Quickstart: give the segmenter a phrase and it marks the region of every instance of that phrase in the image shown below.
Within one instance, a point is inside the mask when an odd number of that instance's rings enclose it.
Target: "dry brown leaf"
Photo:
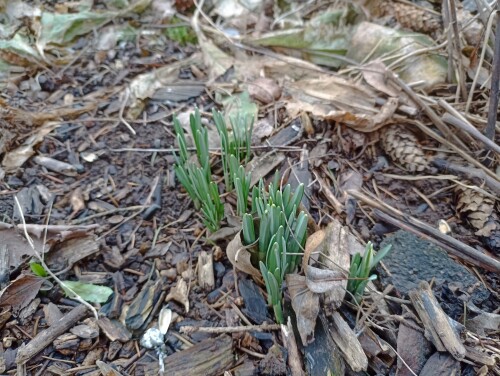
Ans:
[[[0,292],[0,307],[4,307],[11,306],[14,313],[18,312],[29,304],[36,296],[44,280],[44,279],[36,276],[23,274],[7,286],[4,290]]]
[[[248,91],[251,97],[259,101],[264,104],[272,103],[280,98],[281,94],[281,89],[277,83],[273,79],[265,78],[258,78],[254,81],[248,83]]]
[[[349,169],[341,174],[340,179],[340,189],[343,195],[339,199],[343,204],[348,199],[348,195],[347,190],[353,190],[357,192],[360,191],[363,183],[363,176],[359,172]]]
[[[4,229],[0,228],[0,233],[1,245],[6,246],[9,254],[9,265],[11,269],[17,268],[24,263],[27,258],[34,256],[34,252],[28,242],[21,233],[9,225],[5,225]],[[41,253],[43,249],[43,242],[37,238],[32,238],[35,249]]]
[[[44,138],[47,135],[55,129],[61,125],[58,123],[50,123],[38,129],[35,134],[26,139],[24,143],[16,149],[11,151],[5,155],[2,161],[2,165],[6,171],[14,170],[20,167],[35,153],[34,148],[37,144],[41,142]]]
[[[210,80],[213,81],[224,74],[234,63],[234,58],[227,54],[223,51],[211,40],[206,37],[202,34],[199,34],[198,36],[203,56],[204,63],[207,67]]]
[[[73,214],[74,213],[75,214],[84,209],[85,207],[85,201],[84,201],[82,189],[78,187],[70,194],[70,198],[69,199]]]
[[[309,290],[306,284],[306,278],[297,274],[287,274],[286,278],[288,289],[291,297],[292,305],[297,318],[297,326],[303,345],[305,346],[314,340],[314,333],[317,317],[319,313],[319,295]]]
[[[312,255],[312,253],[317,251],[318,247],[323,243],[325,236],[325,232],[322,228],[322,230],[317,231],[309,236],[308,237],[304,249],[304,253],[302,263],[302,269],[305,271],[309,263],[309,259]]]
[[[383,126],[392,116],[397,106],[397,99],[391,98],[380,108],[375,106],[375,93],[366,86],[345,79],[330,75],[324,75],[313,79],[308,78],[287,84],[286,89],[292,98],[286,104],[288,111],[292,117],[298,116],[300,112],[306,111],[317,117],[342,123],[356,130],[363,132],[371,132]]]
[[[249,252],[248,247],[243,245],[241,241],[241,230],[235,236],[229,243],[226,249],[226,253],[228,258],[232,264],[235,268],[252,276],[258,278],[262,277],[260,271],[253,266],[251,262],[251,253]]]
[[[375,60],[366,65],[362,71],[363,77],[368,84],[377,90],[390,96],[391,97],[397,97],[400,95],[401,89],[392,84],[393,81],[387,80],[386,73],[386,66],[379,60]]]
[[[354,235],[350,232],[348,228],[343,226],[338,220],[334,220],[326,228],[326,235],[322,247],[322,254],[320,254],[320,259],[324,265],[332,271],[345,276],[344,280],[332,281],[331,284],[335,286],[325,293],[325,308],[332,311],[336,310],[341,305],[344,298],[347,285],[347,277],[350,265],[350,247],[353,242]]]

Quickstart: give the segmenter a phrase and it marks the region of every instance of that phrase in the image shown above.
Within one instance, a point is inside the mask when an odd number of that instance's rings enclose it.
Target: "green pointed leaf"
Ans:
[[[47,277],[47,273],[43,266],[39,263],[35,262],[32,262],[29,264],[32,271],[36,276],[43,277],[41,278]]]
[[[62,281],[62,287],[68,297],[73,297],[71,292],[66,288],[70,288],[72,290],[83,299],[88,302],[99,303],[105,303],[114,291],[111,288],[104,286],[90,284],[77,281]]]

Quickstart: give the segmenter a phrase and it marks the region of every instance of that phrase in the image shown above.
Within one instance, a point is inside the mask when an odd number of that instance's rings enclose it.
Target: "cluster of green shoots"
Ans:
[[[365,288],[369,282],[374,280],[378,277],[374,274],[371,274],[372,269],[376,267],[379,262],[386,256],[393,245],[389,245],[378,251],[376,255],[374,255],[374,250],[372,242],[368,242],[366,246],[364,256],[357,253],[352,257],[349,273],[349,277],[347,286],[347,290],[351,293],[354,299],[357,303],[361,302]]]
[[[294,271],[301,260],[306,237],[308,219],[306,214],[298,209],[304,193],[304,186],[300,184],[293,193],[289,184],[281,190],[278,174],[266,191],[262,178],[258,186],[254,187],[251,194],[251,210],[249,205],[251,173],[245,173],[245,166],[251,156],[250,152],[252,125],[247,119],[242,117],[231,121],[232,133],[228,131],[227,125],[221,113],[213,111],[213,119],[220,137],[221,149],[221,161],[226,192],[235,190],[237,199],[237,213],[242,219],[243,242],[252,249],[252,263],[259,267],[263,276],[268,294],[268,301],[275,313],[276,320],[280,323],[284,322],[282,306],[282,286],[286,274]],[[189,155],[185,136],[179,121],[174,118],[174,124],[179,150],[175,171],[179,180],[194,203],[195,207],[202,212],[204,224],[212,233],[219,228],[224,212],[217,185],[212,179],[209,152],[207,129],[202,125],[199,110],[190,116],[190,127],[196,150],[196,160]]]
[[[295,270],[300,261],[306,239],[308,217],[304,212],[298,210],[304,191],[303,183],[292,194],[290,184],[282,190],[280,188],[278,174],[265,192],[263,181],[261,180],[258,187],[254,187],[252,193],[252,214],[246,213],[243,216],[242,232],[244,245],[250,246],[252,253],[252,262],[258,265],[263,276],[268,294],[268,303],[272,306],[278,323],[284,323],[282,307],[282,287],[285,275]]]
[[[194,203],[196,209],[202,211],[204,225],[211,231],[216,231],[219,227],[224,214],[224,207],[220,197],[217,184],[212,179],[209,151],[208,132],[206,128],[202,125],[200,112],[196,109],[195,113],[190,115],[190,127],[196,150],[197,161],[193,161],[188,151],[186,139],[182,128],[177,118],[174,118],[174,129],[176,134],[179,150],[175,171],[177,177]]]
[[[196,160],[193,160],[188,151],[186,137],[178,119],[174,117],[174,128],[179,148],[175,170],[176,175],[190,197],[194,203],[196,209],[202,212],[204,225],[213,233],[220,228],[220,223],[224,216],[224,208],[220,195],[217,183],[212,179],[207,128],[202,123],[200,114],[197,108],[194,113],[190,115],[190,129],[196,151]],[[241,163],[246,163],[250,157],[250,151],[252,127],[248,128],[246,119],[238,119],[232,123],[233,133],[229,134],[224,117],[214,109],[213,116],[221,141],[221,157],[226,188],[226,192],[230,192],[234,186],[234,181],[238,180],[245,189],[237,193],[238,201],[238,212],[240,216],[244,214],[244,203],[248,194],[250,183],[250,174],[245,174],[245,170]]]

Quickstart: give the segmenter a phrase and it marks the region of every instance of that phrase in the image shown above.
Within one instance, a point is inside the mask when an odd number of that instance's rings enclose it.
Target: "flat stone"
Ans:
[[[433,282],[433,289],[444,310],[454,318],[463,313],[463,302],[471,299],[477,306],[489,298],[490,294],[476,277],[466,267],[450,258],[445,250],[432,243],[421,239],[409,232],[400,230],[385,239],[380,246],[380,249],[392,243],[392,249],[382,262],[390,273],[385,272],[382,268],[378,268],[380,278],[384,285],[393,284],[400,294],[407,296],[409,291],[418,287],[419,281]]]

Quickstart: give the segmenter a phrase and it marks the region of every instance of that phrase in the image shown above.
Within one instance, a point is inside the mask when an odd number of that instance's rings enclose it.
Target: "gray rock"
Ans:
[[[388,244],[392,244],[392,249],[386,257],[382,260],[389,273],[384,272],[383,268],[378,268],[381,280],[384,285],[392,283],[402,295],[407,296],[410,290],[418,287],[420,281],[430,282],[434,279],[434,291],[444,310],[454,318],[463,312],[463,302],[471,299],[476,304],[480,304],[491,296],[475,275],[470,272],[466,267],[450,258],[443,249],[408,232],[401,230],[386,238],[379,247],[382,248]]]

